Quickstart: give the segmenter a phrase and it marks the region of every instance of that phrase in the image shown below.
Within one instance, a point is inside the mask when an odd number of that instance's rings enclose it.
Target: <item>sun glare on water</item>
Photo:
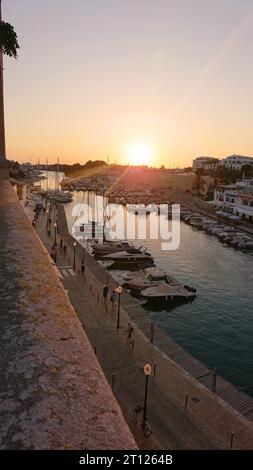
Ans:
[[[129,164],[134,165],[147,165],[151,164],[153,156],[153,149],[151,145],[147,143],[141,142],[136,142],[129,146],[126,153]]]

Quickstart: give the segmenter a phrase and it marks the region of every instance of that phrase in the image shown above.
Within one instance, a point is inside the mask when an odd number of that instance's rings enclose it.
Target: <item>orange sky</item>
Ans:
[[[8,158],[23,161],[55,161],[59,156],[61,163],[84,162],[90,159],[105,159],[109,153],[111,162],[128,163],[139,163],[137,154],[136,161],[131,148],[145,148],[150,165],[171,167],[191,165],[192,159],[200,154],[222,157],[234,153],[253,155],[253,95],[252,90],[253,68],[253,31],[251,26],[253,18],[252,1],[222,0],[213,3],[200,0],[127,0],[108,0],[104,2],[97,0],[60,0],[46,0],[42,2],[13,0],[2,4],[4,19],[12,22],[18,34],[21,47],[18,60],[5,59],[6,134]]]

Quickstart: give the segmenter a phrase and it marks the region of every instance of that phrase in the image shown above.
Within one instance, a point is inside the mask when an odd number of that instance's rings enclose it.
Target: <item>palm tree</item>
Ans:
[[[6,159],[5,133],[4,114],[4,100],[3,77],[3,53],[11,57],[17,58],[17,51],[19,47],[17,36],[12,26],[8,23],[2,21],[2,15],[1,8],[2,0],[0,0],[0,159]]]

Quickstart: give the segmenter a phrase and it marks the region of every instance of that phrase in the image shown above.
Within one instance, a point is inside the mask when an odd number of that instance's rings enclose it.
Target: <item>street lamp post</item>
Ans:
[[[46,212],[47,218],[47,231],[49,227],[49,211],[47,208]]]
[[[115,290],[118,294],[118,305],[117,322],[117,331],[120,327],[120,307],[121,295],[123,291],[123,290],[122,286],[118,286]]]
[[[73,266],[74,271],[76,267],[76,250],[77,242],[75,241],[73,243],[74,253]]]
[[[149,363],[144,366],[145,382],[145,394],[144,398],[143,415],[143,420],[142,425],[144,426],[147,420],[147,405],[148,387],[148,383],[149,377],[151,373],[152,369],[151,365]]]
[[[57,243],[57,224],[55,221],[54,226],[54,244],[56,247]]]
[[[84,276],[85,269],[84,260],[84,247],[83,249],[82,261],[81,266],[81,272]]]

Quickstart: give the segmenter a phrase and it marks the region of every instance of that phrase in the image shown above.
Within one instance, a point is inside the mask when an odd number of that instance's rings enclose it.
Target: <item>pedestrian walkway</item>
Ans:
[[[109,303],[104,305],[101,291],[101,299],[96,298],[91,292],[83,276],[79,272],[76,276],[71,275],[65,276],[63,272],[62,279],[63,284],[68,293],[73,305],[97,355],[109,383],[113,385],[113,389],[126,419],[141,449],[230,449],[231,423],[228,417],[221,432],[214,432],[208,422],[213,413],[213,409],[203,408],[206,415],[206,421],[198,419],[194,412],[194,406],[205,406],[197,396],[191,397],[192,403],[192,409],[185,409],[177,396],[181,391],[173,377],[167,381],[167,373],[162,363],[157,364],[159,369],[159,374],[154,375],[154,368],[149,380],[148,403],[148,419],[153,431],[152,436],[148,438],[144,437],[139,426],[134,423],[134,410],[137,405],[143,406],[145,382],[145,377],[143,371],[145,350],[140,356],[129,348],[126,333],[123,328],[116,330],[117,318],[117,308],[113,310]],[[46,232],[45,216],[41,215],[38,221],[37,230],[45,246],[49,249],[52,243]],[[58,250],[57,263],[60,274],[68,267],[63,253]],[[251,448],[247,441],[244,448]],[[238,423],[238,432],[242,432]]]

